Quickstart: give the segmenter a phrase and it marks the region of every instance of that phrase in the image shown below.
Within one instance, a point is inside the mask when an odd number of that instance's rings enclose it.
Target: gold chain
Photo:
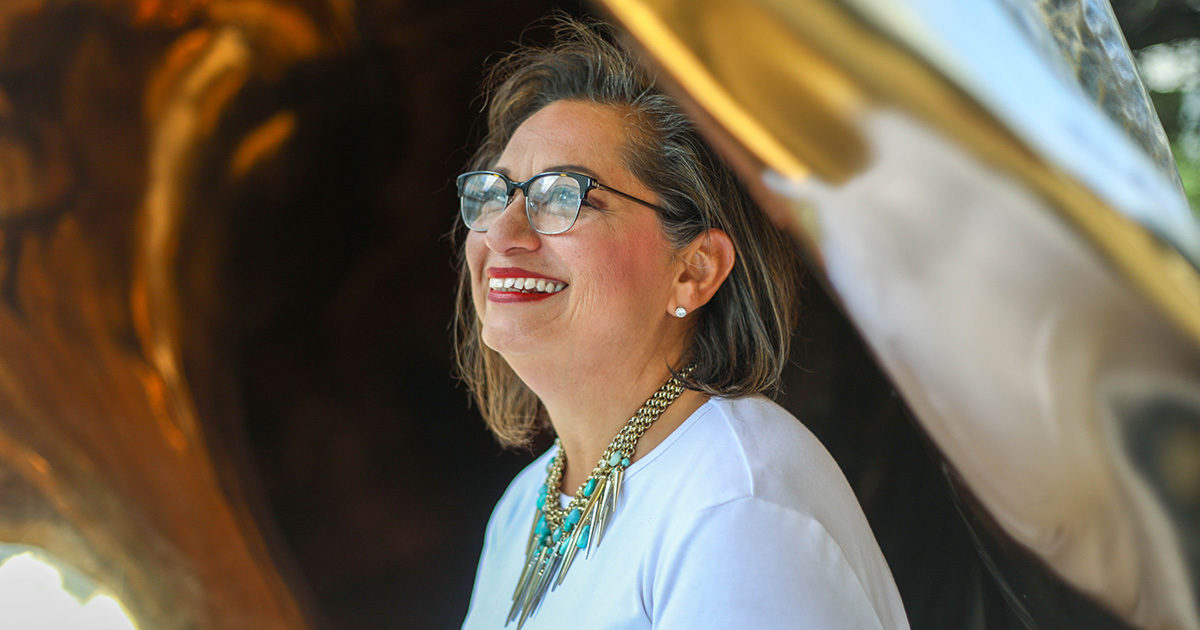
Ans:
[[[616,452],[624,459],[632,456],[637,443],[645,432],[682,393],[685,388],[679,377],[686,378],[696,367],[689,365],[666,381],[643,405],[622,428],[602,454],[598,462],[587,479],[582,482],[565,508],[560,506],[557,495],[566,463],[566,455],[559,439],[554,440],[558,451],[550,463],[545,484],[547,495],[542,509],[547,524],[551,530],[561,527],[568,513],[575,508],[582,508],[586,500],[584,489],[590,481],[597,482],[613,468],[610,460]]]

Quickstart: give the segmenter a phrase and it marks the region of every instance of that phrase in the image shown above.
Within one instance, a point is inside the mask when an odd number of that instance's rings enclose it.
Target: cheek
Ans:
[[[589,275],[597,280],[592,284],[597,290],[593,297],[596,301],[608,306],[608,311],[619,304],[625,305],[624,310],[632,310],[639,313],[649,309],[657,309],[670,285],[672,256],[664,240],[653,235],[639,238],[623,238],[616,242],[607,244],[606,254],[591,257],[595,264],[591,266]]]
[[[477,232],[470,232],[465,239],[464,252],[468,267],[469,281],[473,301],[478,312],[482,312],[482,308],[486,301],[484,296],[480,294],[480,284],[479,280],[482,276],[483,271],[482,267],[485,259],[487,250],[483,235]]]

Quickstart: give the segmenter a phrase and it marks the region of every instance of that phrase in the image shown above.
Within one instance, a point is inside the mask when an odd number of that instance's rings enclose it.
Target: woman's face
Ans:
[[[483,342],[509,360],[563,352],[581,365],[605,361],[652,359],[671,351],[666,319],[671,304],[676,258],[662,231],[655,211],[607,191],[592,189],[573,227],[559,235],[542,235],[533,230],[526,219],[524,195],[519,192],[487,232],[470,232],[465,242],[474,304],[480,319]],[[654,204],[659,198],[620,163],[626,139],[624,110],[584,101],[556,101],[527,119],[516,131],[493,168],[518,182],[545,171],[572,171],[591,176],[599,182]],[[512,277],[546,278],[566,286],[556,293],[525,294],[488,288],[491,279]]]

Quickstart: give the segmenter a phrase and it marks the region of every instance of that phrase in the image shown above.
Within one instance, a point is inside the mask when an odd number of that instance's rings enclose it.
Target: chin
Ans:
[[[534,350],[535,346],[539,345],[544,341],[538,336],[529,331],[504,329],[499,327],[485,325],[481,331],[481,339],[484,345],[505,357],[526,354]]]

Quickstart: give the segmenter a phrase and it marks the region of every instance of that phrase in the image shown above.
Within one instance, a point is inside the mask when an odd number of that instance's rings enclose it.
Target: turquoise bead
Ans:
[[[571,532],[575,525],[580,519],[582,515],[580,508],[573,508],[566,516],[564,520],[563,527],[564,531]]]
[[[619,464],[623,457],[623,455],[620,451],[616,451],[609,456],[608,462],[609,466],[615,467],[618,463]]]
[[[562,528],[556,528],[553,534],[552,538],[553,542],[557,543],[561,540],[563,533]]]
[[[535,535],[541,536],[548,533],[548,529],[544,515],[539,520],[535,528]]]
[[[630,465],[631,461],[627,458],[623,458],[621,462],[621,466],[625,468],[626,468]]]
[[[569,545],[569,540],[563,540],[558,547],[558,552],[560,555],[565,554],[567,549]]]
[[[589,537],[590,533],[590,525],[584,525],[581,529],[576,543],[578,548],[582,549],[587,547]]]
[[[544,507],[546,499],[546,495],[543,494],[539,496],[536,502],[536,507],[541,511]]]
[[[591,496],[595,490],[597,482],[596,478],[590,478],[585,485],[583,492],[584,497],[586,498]]]

